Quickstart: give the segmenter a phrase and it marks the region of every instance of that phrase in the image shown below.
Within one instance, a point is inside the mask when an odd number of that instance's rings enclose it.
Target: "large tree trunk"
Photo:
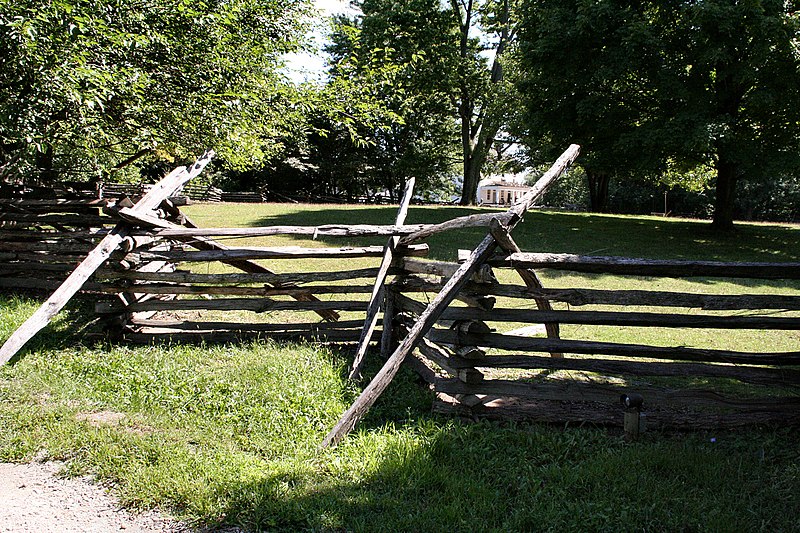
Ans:
[[[475,165],[475,151],[473,146],[472,127],[472,108],[467,92],[463,86],[461,87],[462,99],[459,111],[461,123],[462,159],[463,166],[462,169],[462,192],[460,201],[460,205],[474,205],[477,201],[477,188],[480,177],[480,166]]]
[[[738,181],[738,171],[737,166],[733,163],[720,160],[715,167],[717,171],[715,204],[713,216],[712,227],[718,230],[727,231],[733,229],[733,215],[736,186]]]
[[[595,212],[603,212],[607,210],[608,204],[608,188],[610,180],[610,175],[606,173],[586,170],[590,196],[590,209]]]
[[[477,146],[472,145],[473,140],[469,137],[464,139],[465,149],[464,158],[462,195],[460,205],[475,205],[477,202],[477,189],[481,176],[481,171],[486,160],[496,129],[494,127],[494,132],[489,136],[481,136],[477,141]],[[482,126],[487,128],[487,123]]]
[[[715,230],[728,231],[733,229],[733,216],[736,187],[740,171],[739,165],[735,162],[738,157],[737,138],[742,126],[740,122],[740,113],[746,89],[742,84],[738,76],[740,67],[737,63],[739,58],[734,58],[726,60],[722,59],[716,63],[716,77],[714,83],[714,88],[718,101],[716,113],[721,117],[725,117],[726,125],[730,130],[728,134],[717,139],[715,146],[717,156],[716,169],[717,173],[715,201],[712,226]]]
[[[463,183],[460,205],[473,205],[477,203],[477,189],[483,167],[495,138],[502,125],[502,110],[495,107],[495,103],[489,94],[474,94],[472,84],[462,66],[470,59],[469,35],[472,28],[473,15],[477,5],[473,0],[460,1],[451,0],[451,6],[460,28],[460,47],[459,51],[462,64],[459,68],[459,90],[460,96],[459,113],[463,154]],[[511,5],[508,0],[503,1],[498,20],[502,27],[491,68],[489,81],[493,85],[502,83],[504,78],[502,63],[502,57],[510,42],[514,40],[515,34],[510,27],[510,13]]]
[[[37,152],[35,158],[35,164],[37,172],[36,179],[38,184],[44,186],[52,185],[56,182],[57,174],[54,168],[54,154],[52,145],[47,144],[42,147],[42,150]]]

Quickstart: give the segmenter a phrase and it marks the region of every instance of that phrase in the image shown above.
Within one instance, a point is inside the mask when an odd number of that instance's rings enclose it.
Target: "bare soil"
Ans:
[[[117,531],[149,533],[153,532],[186,533],[192,530],[185,525],[154,512],[135,514],[121,508],[118,501],[101,486],[93,482],[90,477],[70,478],[59,477],[58,472],[63,468],[63,464],[52,462],[42,463],[20,464],[0,463],[0,531],[7,533],[37,532],[82,533],[104,533]]]

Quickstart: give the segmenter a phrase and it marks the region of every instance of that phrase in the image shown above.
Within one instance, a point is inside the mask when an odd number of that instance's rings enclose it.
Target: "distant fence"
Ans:
[[[324,195],[300,192],[286,193],[264,189],[252,191],[225,191],[213,185],[202,185],[190,183],[174,193],[173,198],[185,197],[193,201],[203,202],[260,203],[267,202],[292,203],[372,204],[385,205],[397,202],[386,194],[364,195]],[[0,198],[46,198],[75,199],[79,198],[116,199],[124,197],[136,199],[148,192],[154,186],[149,183],[118,183],[58,182],[52,187],[34,187],[22,185],[8,185],[0,184]],[[415,198],[412,203],[419,204],[424,202]],[[442,202],[430,202],[437,205]]]
[[[100,185],[98,190],[100,198],[118,198],[126,196],[132,198],[140,197],[152,188],[152,184],[129,184],[105,183]],[[176,193],[176,196],[184,196],[196,201],[212,202],[229,201],[239,201],[237,200],[223,200],[224,192],[220,189],[213,186],[203,186],[190,184],[183,187],[180,191]],[[252,193],[241,193],[249,196]]]
[[[194,201],[209,202],[227,202],[238,203],[287,202],[298,203],[302,202],[317,203],[353,203],[376,204],[391,204],[391,199],[383,195],[367,196],[335,196],[294,194],[290,195],[277,192],[264,190],[256,191],[224,191],[218,187],[188,184],[179,191],[175,196],[184,196]],[[99,197],[106,198],[117,198],[125,196],[133,198],[141,196],[152,188],[151,184],[124,184],[109,183],[100,185],[98,191]]]

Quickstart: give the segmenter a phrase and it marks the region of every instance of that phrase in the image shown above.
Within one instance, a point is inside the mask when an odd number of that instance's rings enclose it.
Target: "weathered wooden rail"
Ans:
[[[526,211],[578,154],[572,146],[522,201],[507,212],[472,215],[433,225],[404,223],[414,184],[409,183],[394,224],[199,228],[168,199],[174,192],[192,190],[189,181],[203,166],[179,169],[145,192],[136,204],[121,192],[110,198],[0,198],[0,289],[54,292],[35,322],[6,343],[0,356],[7,361],[69,298],[71,292],[96,300],[95,309],[119,338],[134,342],[219,342],[262,337],[281,339],[309,338],[333,343],[357,343],[351,377],[359,380],[369,344],[377,342],[388,361],[324,441],[325,446],[341,440],[388,385],[403,362],[415,369],[436,393],[435,411],[465,416],[581,423],[622,424],[621,395],[642,395],[650,426],[681,428],[735,426],[750,423],[799,423],[800,415],[800,349],[753,352],[739,346],[667,345],[646,342],[646,334],[628,336],[636,342],[591,338],[602,328],[680,331],[711,330],[723,340],[726,332],[743,329],[754,335],[800,331],[800,263],[728,263],[704,261],[672,261],[522,252],[510,235]],[[648,288],[653,278],[781,280],[789,289],[780,294],[714,294],[709,283],[702,293]],[[486,227],[487,236],[475,250],[459,253],[459,263],[423,260],[428,236],[466,227]],[[537,273],[542,270],[570,272],[584,277],[587,286],[545,287]],[[591,286],[590,279],[597,274],[622,276],[639,282],[620,284],[630,289],[604,289]],[[346,239],[347,246],[285,246],[285,237]],[[351,244],[355,239],[388,237],[385,246]],[[236,246],[213,240],[236,238]]]
[[[388,237],[396,239],[428,227],[424,225],[370,225],[276,226],[256,228],[198,228],[177,208],[162,198],[150,211],[137,210],[121,188],[115,197],[103,199],[85,198],[79,200],[3,199],[0,203],[0,223],[14,221],[14,229],[0,229],[0,289],[35,291],[48,294],[60,288],[67,276],[120,223],[126,230],[96,270],[80,286],[79,296],[97,300],[95,311],[117,327],[111,332],[123,339],[146,343],[159,341],[208,342],[268,336],[276,338],[310,337],[335,342],[369,341],[380,336],[380,331],[361,332],[378,273],[395,274],[389,260],[384,267],[372,266],[370,259],[385,256],[385,246],[353,246],[351,241],[361,238]],[[265,240],[284,236],[347,238],[348,246],[263,246]],[[393,257],[417,256],[427,254],[427,244],[413,244],[393,248]],[[242,245],[225,245],[212,239],[236,237]],[[278,264],[289,272],[275,273],[264,262]],[[290,272],[300,259],[308,272]],[[153,187],[126,192],[149,194]],[[368,267],[354,268],[355,262],[367,260]],[[407,209],[411,196],[410,186],[403,210]],[[332,259],[339,270],[330,270]],[[259,246],[252,245],[252,239],[259,239]],[[328,267],[313,267],[324,261]],[[196,319],[199,311],[206,318]]]
[[[123,255],[121,259],[138,265],[162,260],[176,267],[170,272],[141,273],[128,270],[104,269],[97,274],[104,282],[108,291],[120,290],[151,295],[149,299],[134,303],[115,301],[97,304],[97,313],[125,315],[124,337],[139,342],[151,342],[161,339],[204,342],[264,336],[280,338],[308,337],[338,342],[354,342],[358,340],[368,303],[366,299],[373,289],[377,268],[350,268],[278,274],[270,271],[246,273],[201,273],[210,270],[218,270],[225,264],[263,260],[292,264],[301,259],[306,267],[320,260],[345,259],[336,263],[349,267],[350,261],[381,256],[384,248],[371,246],[322,247],[316,248],[233,246],[218,250],[185,251],[192,244],[182,244],[179,250],[174,244],[168,252],[134,251]],[[269,233],[273,235],[315,234],[315,228],[293,227]],[[192,321],[185,318],[186,312],[209,311],[215,313],[213,321]],[[387,227],[359,228],[357,234],[370,237],[393,233]],[[428,247],[416,245],[397,251],[400,256],[424,254]],[[180,237],[191,243],[197,238],[206,238],[207,230],[198,230],[196,235],[181,229]],[[316,312],[329,321],[321,323],[313,321],[307,312]],[[156,321],[150,314],[142,321],[141,313],[168,313]],[[341,312],[347,314],[347,319],[338,320]],[[270,316],[276,312],[284,312],[275,319]],[[155,241],[174,238],[175,229],[173,234]],[[182,297],[168,300],[169,295]],[[224,234],[235,230],[230,228]]]
[[[0,198],[0,289],[25,291],[48,294],[60,286],[66,277],[111,230],[117,221],[103,214],[101,210],[109,205],[110,200],[96,198],[92,191],[67,198]],[[79,296],[91,298],[114,298],[111,294],[104,296],[101,284],[91,283],[84,286]]]
[[[795,289],[786,294],[706,294],[640,289],[604,290],[582,287],[563,289],[542,289],[497,282],[501,271],[531,268],[633,277],[646,287],[653,276],[673,278],[735,278],[796,281],[800,268],[798,263],[736,263],[650,260],[545,254],[499,253],[485,261],[496,273],[467,284],[459,295],[465,302],[483,302],[483,306],[450,306],[440,314],[438,323],[428,331],[414,358],[414,365],[437,392],[436,410],[443,413],[504,419],[533,419],[557,422],[623,424],[621,395],[634,393],[644,397],[649,426],[676,428],[715,428],[757,423],[800,423],[800,341],[793,351],[754,351],[704,346],[674,346],[564,338],[568,325],[599,327],[674,330],[711,329],[724,339],[723,331],[748,330],[752,336],[800,329],[800,297]],[[395,312],[395,333],[401,338],[428,305],[416,296],[423,290],[434,292],[442,288],[441,278],[449,276],[459,265],[442,263],[421,268],[418,260],[406,259],[389,292]],[[560,323],[560,338],[518,335],[513,326]],[[528,302],[543,297],[560,308],[550,310],[532,309]],[[563,352],[564,358],[541,355]]]

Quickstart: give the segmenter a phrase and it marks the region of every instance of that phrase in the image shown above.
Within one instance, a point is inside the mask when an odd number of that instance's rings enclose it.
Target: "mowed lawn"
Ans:
[[[199,527],[233,524],[254,530],[317,531],[800,531],[800,445],[796,428],[758,428],[745,431],[683,434],[648,432],[640,442],[626,443],[617,432],[595,427],[462,422],[430,415],[431,396],[404,370],[350,437],[334,450],[318,450],[319,443],[360,390],[344,378],[352,353],[313,344],[281,344],[268,341],[205,347],[175,346],[134,347],[85,341],[77,326],[87,321],[77,305],[37,337],[21,363],[0,369],[0,459],[15,461],[49,458],[67,460],[67,473],[92,473],[112,483],[125,504],[138,508],[161,507]],[[522,250],[656,258],[744,261],[800,261],[800,227],[741,223],[734,234],[719,237],[703,222],[643,217],[627,217],[533,211],[513,233]],[[185,210],[199,226],[317,225],[334,223],[387,224],[394,220],[394,207],[220,204],[191,206]],[[798,283],[706,280],[628,279],[611,276],[583,277],[542,271],[547,286],[635,287],[696,291],[800,294]],[[681,344],[704,343],[780,351],[800,349],[797,331],[761,336],[706,331],[703,338],[682,339]],[[477,228],[431,238],[430,258],[455,261],[457,248],[473,248],[485,233]],[[4,297],[0,302],[0,341],[6,338],[37,306],[28,298]],[[413,207],[407,223],[437,222],[477,211],[454,207]],[[386,240],[314,240],[278,237],[247,240],[249,244],[318,246],[381,243]],[[378,261],[274,262],[269,266],[278,271],[370,266]],[[621,340],[643,333],[567,328],[564,336]],[[380,364],[372,357],[369,372],[374,373]],[[650,338],[669,346],[673,338]]]

